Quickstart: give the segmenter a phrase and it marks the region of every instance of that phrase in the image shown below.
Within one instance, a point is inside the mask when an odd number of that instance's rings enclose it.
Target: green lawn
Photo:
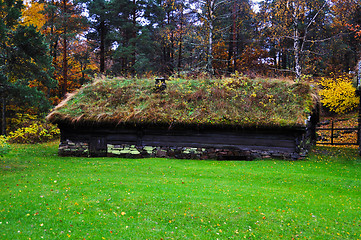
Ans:
[[[361,239],[361,162],[356,150],[346,149],[317,148],[308,159],[300,161],[283,161],[279,160],[255,161],[203,161],[164,159],[75,158],[62,158],[57,156],[57,143],[36,145],[12,145],[13,151],[0,161],[0,239],[114,239],[244,239],[282,239]]]

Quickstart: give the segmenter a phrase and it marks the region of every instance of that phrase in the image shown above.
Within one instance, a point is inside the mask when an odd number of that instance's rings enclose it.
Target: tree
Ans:
[[[183,58],[184,56],[184,49],[185,45],[184,40],[184,36],[188,27],[189,19],[190,14],[184,1],[174,0],[167,0],[163,1],[151,1],[145,15],[150,22],[147,29],[152,36],[154,44],[157,49],[158,54],[157,58],[160,63],[160,67],[158,67],[158,71],[166,75],[170,75],[176,70],[180,71],[185,63]]]
[[[71,67],[69,70],[70,76],[73,80],[72,82],[73,87],[70,87],[70,91],[73,91],[78,88],[82,86],[82,85],[90,80],[90,76],[95,72],[97,72],[99,67],[96,63],[97,62],[95,54],[92,52],[91,45],[87,40],[79,40],[72,42],[70,49],[70,55],[72,56],[69,60],[69,64]]]
[[[68,61],[69,41],[74,40],[75,36],[76,36],[82,31],[86,29],[85,18],[81,14],[81,9],[70,0],[62,0],[61,5],[60,11],[61,15],[61,27],[62,49],[62,75],[63,81],[61,85],[61,95],[64,96],[67,91],[68,77]]]
[[[263,18],[262,29],[263,27],[265,33],[271,36],[268,40],[274,42],[276,46],[281,47],[282,45],[287,49],[291,49],[293,54],[293,71],[295,74],[296,79],[300,79],[302,74],[302,70],[304,58],[311,53],[311,46],[325,41],[331,37],[326,35],[326,27],[330,25],[327,24],[329,7],[328,2],[324,0],[309,1],[305,0],[267,0],[262,3],[260,14]]]
[[[200,27],[199,32],[202,37],[202,41],[204,45],[204,49],[206,62],[206,70],[213,75],[215,66],[218,67],[217,71],[222,73],[233,72],[237,69],[237,60],[246,46],[251,43],[251,37],[254,31],[252,28],[253,14],[251,7],[250,1],[246,0],[203,0],[191,3],[191,7],[194,6],[193,10],[198,16],[199,21],[198,24]],[[219,68],[220,66],[224,66],[226,63],[226,67]]]
[[[361,4],[358,0],[333,0],[334,4],[332,8],[333,12],[335,16],[334,26],[344,31],[350,30],[352,34],[349,34],[348,43],[355,53],[357,59],[355,62],[361,61],[360,57],[361,45]]]
[[[44,13],[47,20],[44,29],[45,32],[48,37],[49,42],[51,46],[51,54],[53,57],[53,65],[55,69],[55,74],[60,72],[60,75],[55,75],[59,83],[59,96],[63,97],[68,90],[69,72],[69,49],[72,44],[81,33],[87,29],[86,18],[81,14],[82,10],[80,5],[77,5],[77,2],[70,0],[51,0],[45,2],[46,4]],[[59,64],[61,61],[61,67]]]
[[[100,73],[104,73],[106,71],[105,64],[107,56],[106,56],[109,52],[112,43],[111,38],[111,15],[110,2],[105,0],[82,0],[81,2],[85,3],[88,11],[89,17],[88,15],[89,23],[89,30],[87,34],[87,38],[91,41],[95,50],[99,52],[99,69]]]
[[[218,18],[217,13],[218,8],[219,8],[228,1],[226,0],[202,0],[200,1],[196,1],[197,5],[195,9],[199,9],[200,11],[196,10],[196,11],[199,16],[199,18],[207,29],[206,46],[206,69],[209,73],[214,74],[213,63],[213,45],[215,26],[215,22]]]
[[[228,56],[224,59],[220,59],[216,56],[214,60],[227,65],[227,67],[223,67],[222,71],[228,74],[237,70],[242,71],[244,66],[238,66],[238,64],[241,60],[240,58],[245,49],[253,43],[253,39],[257,36],[255,34],[254,13],[248,0],[233,0],[224,3],[219,10],[219,21],[217,21],[215,36],[216,41],[222,41],[217,43],[225,42],[225,46],[224,53]]]
[[[28,25],[32,25],[36,26],[37,29],[40,30],[42,29],[46,22],[46,18],[44,14],[45,6],[46,5],[42,2],[31,0],[32,1],[25,2],[25,8],[22,9],[22,20],[23,24]]]
[[[48,48],[43,37],[33,25],[27,26],[20,25],[21,9],[23,8],[22,1],[9,0],[11,1],[0,1],[0,68],[0,88],[2,111],[2,134],[6,134],[6,106],[10,101],[14,104],[21,105],[27,104],[30,106],[34,106],[40,111],[44,111],[51,106],[45,96],[47,90],[53,87],[53,82],[50,76],[51,72],[51,59],[48,54]],[[40,89],[29,87],[29,83],[35,79],[40,82],[45,89],[43,93]]]
[[[140,19],[144,13],[145,9],[144,1],[139,0],[112,0],[110,4],[112,10],[111,15],[112,22],[111,22],[114,33],[114,45],[118,46],[114,49],[113,59],[114,63],[112,71],[119,73],[130,73],[134,75],[136,70],[135,70],[134,66],[136,62],[136,57],[137,53],[136,48],[138,41],[139,32],[142,26],[139,23]]]

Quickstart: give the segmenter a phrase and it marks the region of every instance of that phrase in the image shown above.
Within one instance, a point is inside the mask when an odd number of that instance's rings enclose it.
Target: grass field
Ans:
[[[283,161],[279,160],[255,161],[204,161],[157,159],[79,158],[62,158],[57,156],[57,143],[36,145],[12,145],[12,152],[0,160],[0,239],[210,239],[361,239],[361,160],[357,155],[357,150],[337,148],[316,148],[309,158],[301,161]]]

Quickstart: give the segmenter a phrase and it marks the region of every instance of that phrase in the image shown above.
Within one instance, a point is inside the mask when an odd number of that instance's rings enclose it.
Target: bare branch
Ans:
[[[268,65],[268,69],[274,70],[282,72],[286,72],[297,73],[293,70],[289,69],[281,69],[270,67]]]
[[[308,32],[309,27],[311,26],[321,11],[321,9],[322,11],[327,4],[327,1],[325,1],[325,3],[323,5],[317,12],[313,17],[307,26],[306,25],[305,32],[303,38],[303,42],[301,46],[300,51],[302,52],[304,48],[304,44],[305,44]]]

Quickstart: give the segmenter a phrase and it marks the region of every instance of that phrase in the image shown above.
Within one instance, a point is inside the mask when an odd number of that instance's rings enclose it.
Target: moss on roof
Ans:
[[[71,94],[48,115],[47,119],[54,123],[93,124],[105,123],[110,124],[138,124],[185,125],[192,124],[208,126],[210,125],[250,127],[296,127],[304,126],[307,118],[315,105],[313,94],[310,86],[305,83],[292,84],[285,81],[254,79],[240,77],[214,80],[196,80],[174,79],[167,81],[167,89],[162,93],[154,92],[154,79],[137,79],[103,78],[98,79],[91,84],[86,85],[76,92]]]

